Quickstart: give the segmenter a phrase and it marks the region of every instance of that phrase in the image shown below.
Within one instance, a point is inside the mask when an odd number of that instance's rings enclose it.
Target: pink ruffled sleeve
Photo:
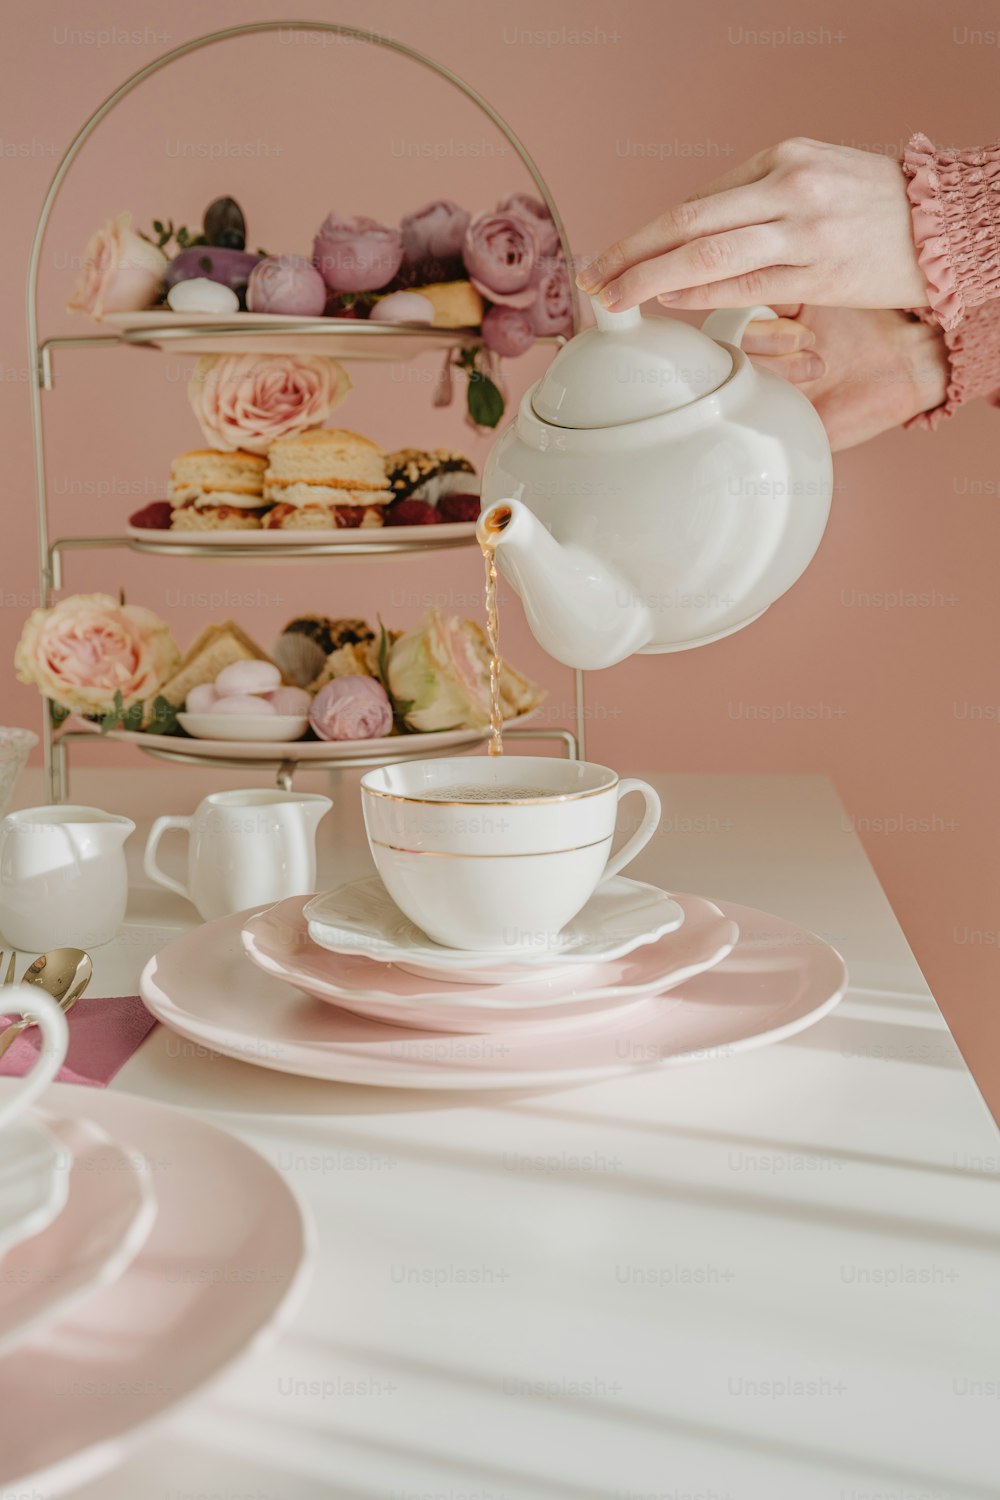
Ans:
[[[971,309],[955,328],[941,330],[934,312],[925,309],[916,314],[925,322],[939,328],[947,347],[949,363],[949,377],[945,401],[937,407],[913,418],[904,425],[932,430],[964,404],[972,399],[983,398],[1000,407],[1000,301],[991,301]]]
[[[1000,296],[1000,143],[977,150],[938,150],[924,134],[913,135],[902,160],[920,265],[926,278],[931,311],[944,330],[955,329],[967,311]]]

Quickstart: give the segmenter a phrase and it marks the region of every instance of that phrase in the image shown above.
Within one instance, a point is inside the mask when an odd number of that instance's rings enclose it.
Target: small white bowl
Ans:
[[[207,713],[195,714],[182,712],[177,715],[178,722],[187,734],[196,738],[210,740],[252,742],[285,742],[297,740],[305,733],[309,723],[307,715],[286,716],[276,715],[231,715]]]

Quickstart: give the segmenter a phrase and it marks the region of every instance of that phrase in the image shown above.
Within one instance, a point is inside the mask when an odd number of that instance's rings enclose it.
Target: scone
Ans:
[[[382,508],[393,498],[387,487],[383,454],[377,443],[345,429],[320,429],[286,436],[271,445],[264,482],[264,498],[274,507],[264,521],[267,529],[334,529],[378,526],[382,524]]]
[[[185,452],[173,459],[168,494],[172,507],[171,528],[182,530],[259,529],[266,506],[263,496],[263,482],[267,462],[263,456],[239,450],[228,452],[204,449]]]

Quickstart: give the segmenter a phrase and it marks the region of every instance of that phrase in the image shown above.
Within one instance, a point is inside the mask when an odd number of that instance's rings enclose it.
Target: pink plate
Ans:
[[[0,1493],[53,1495],[83,1484],[121,1460],[129,1444],[249,1349],[291,1317],[302,1295],[313,1236],[296,1199],[279,1173],[249,1145],[188,1113],[126,1094],[55,1084],[44,1097],[54,1115],[90,1121],[148,1161],[158,1212],[149,1237],[119,1281],[89,1298],[0,1360],[0,1401],[4,1434],[0,1449]],[[0,1098],[13,1081],[1,1079]]]
[[[5,1353],[86,1296],[117,1280],[145,1242],[156,1216],[156,1205],[148,1165],[135,1151],[116,1142],[90,1121],[58,1118],[39,1111],[43,1124],[63,1146],[69,1173],[69,1190],[63,1209],[42,1232],[17,1244],[4,1256],[0,1281],[0,1353]]]
[[[421,977],[392,963],[385,963],[360,955],[329,952],[312,941],[303,912],[308,897],[293,897],[251,917],[242,930],[244,951],[259,968],[313,996],[363,1016],[417,1029],[496,1034],[527,1025],[575,1025],[613,1009],[620,1016],[622,1007],[673,987],[718,963],[732,948],[738,935],[735,924],[711,902],[693,895],[677,899],[684,915],[683,925],[651,944],[640,947],[618,959],[584,968],[540,967],[528,984],[521,978],[507,985],[445,982]]]
[[[566,1037],[559,1029],[492,1036],[419,1031],[374,1021],[295,993],[284,983],[260,972],[244,958],[241,931],[250,913],[237,914],[192,929],[165,946],[147,965],[139,983],[143,999],[157,1017],[182,1035],[219,1052],[274,1070],[331,1080],[390,1087],[470,1089],[552,1087],[596,1081],[640,1069],[727,1056],[789,1036],[814,1023],[836,1005],[848,983],[843,959],[826,943],[785,920],[742,906],[719,902],[724,914],[739,925],[741,937],[730,955],[716,967],[660,997],[609,1015]]]

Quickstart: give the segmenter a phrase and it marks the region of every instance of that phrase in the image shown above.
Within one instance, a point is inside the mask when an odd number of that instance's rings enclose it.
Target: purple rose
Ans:
[[[356,292],[379,289],[394,278],[402,262],[403,248],[400,231],[364,216],[344,218],[331,211],[320,228],[314,240],[313,260],[327,286],[334,292]]]
[[[531,312],[509,306],[497,305],[487,311],[482,323],[482,338],[487,347],[502,356],[516,357],[526,352],[533,345],[535,334]]]
[[[532,280],[537,252],[534,232],[521,217],[507,213],[483,212],[474,217],[467,228],[463,248],[463,257],[472,282],[484,296],[495,301],[507,296],[530,293],[528,301],[533,300]]]
[[[538,255],[545,257],[556,253],[559,243],[558,232],[548,208],[539,200],[527,194],[515,194],[497,206],[496,213],[514,215],[530,225],[535,235]]]
[[[337,678],[324,685],[315,696],[309,715],[310,724],[319,738],[329,741],[372,739],[390,734],[393,722],[393,713],[387,693],[381,683],[374,678],[359,675]]]
[[[325,307],[327,290],[320,272],[304,257],[292,254],[265,258],[256,264],[250,274],[247,291],[247,307],[250,312],[307,316],[321,316]]]
[[[550,262],[539,279],[536,298],[529,311],[534,331],[539,337],[570,333],[572,328],[572,304],[570,284],[564,261],[560,258]]]
[[[449,200],[438,200],[413,213],[403,217],[400,223],[405,265],[414,265],[426,260],[455,258],[461,255],[465,234],[470,221],[470,214]]]

